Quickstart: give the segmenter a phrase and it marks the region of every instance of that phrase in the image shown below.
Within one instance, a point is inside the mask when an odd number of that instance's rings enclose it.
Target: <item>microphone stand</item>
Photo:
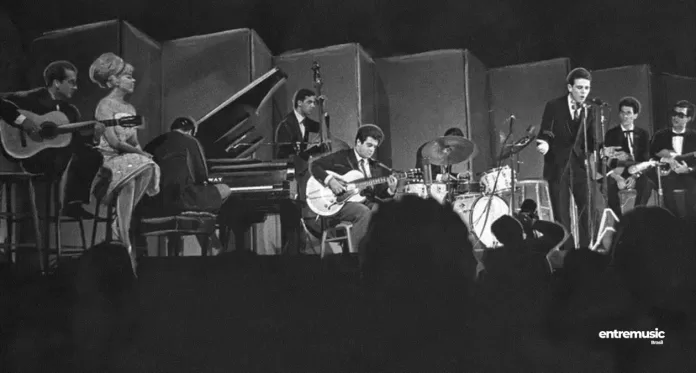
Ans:
[[[607,168],[607,160],[609,159],[602,155],[601,160],[602,164],[603,196],[605,204],[608,204],[608,189]],[[600,118],[602,145],[603,147],[605,144],[606,127],[605,129],[606,118],[604,114],[605,105],[600,105]]]
[[[586,106],[583,111],[585,112],[582,123],[584,149],[584,153],[586,158],[586,185],[588,193],[587,196],[587,206],[585,207],[587,215],[588,230],[590,241],[589,246],[592,247],[594,243],[594,221],[591,212],[593,204],[593,194],[592,181],[590,175],[589,145],[587,135],[588,135],[587,126],[587,112],[589,111]]]

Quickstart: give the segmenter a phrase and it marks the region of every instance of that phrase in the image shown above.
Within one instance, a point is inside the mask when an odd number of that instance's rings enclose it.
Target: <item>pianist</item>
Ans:
[[[231,198],[231,188],[225,184],[208,184],[208,171],[203,149],[197,139],[193,136],[195,132],[195,125],[192,119],[185,117],[181,117],[174,120],[170,127],[171,131],[155,138],[145,147],[145,151],[153,155],[153,160],[161,167],[160,194],[144,200],[139,213],[143,216],[169,216],[189,211],[217,213],[219,223],[224,226],[235,229],[246,229],[256,217],[252,216],[248,213],[249,209],[245,202],[235,198]]]

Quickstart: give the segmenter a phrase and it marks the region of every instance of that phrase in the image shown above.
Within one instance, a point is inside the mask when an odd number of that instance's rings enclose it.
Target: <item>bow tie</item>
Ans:
[[[624,130],[623,133],[626,134],[634,133],[634,130]]]
[[[678,134],[676,133],[672,133],[672,136],[675,137],[684,137],[684,133]]]

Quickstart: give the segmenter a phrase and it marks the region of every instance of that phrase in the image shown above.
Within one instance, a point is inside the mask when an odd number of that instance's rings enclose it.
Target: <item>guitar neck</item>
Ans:
[[[696,151],[694,152],[687,153],[685,154],[676,156],[675,159],[675,160],[680,161],[686,160],[695,156],[696,156]]]
[[[60,126],[60,129],[65,131],[80,130],[86,127],[92,126],[98,123],[101,123],[108,127],[111,126],[115,126],[119,124],[119,121],[116,119],[110,119],[108,120],[104,120],[98,121],[94,120],[90,121],[85,121],[65,124]]]
[[[385,183],[388,181],[389,177],[387,176],[385,177],[380,177],[367,179],[359,181],[358,181],[354,183],[356,187],[361,188],[372,186],[380,184]]]

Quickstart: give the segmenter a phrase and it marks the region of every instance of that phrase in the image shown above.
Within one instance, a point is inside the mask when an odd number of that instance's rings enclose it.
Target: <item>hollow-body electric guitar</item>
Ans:
[[[47,148],[60,148],[69,145],[72,138],[72,133],[82,130],[97,123],[101,123],[107,126],[114,126],[133,127],[144,125],[144,119],[140,116],[131,116],[115,119],[95,121],[95,120],[71,123],[64,113],[57,111],[53,111],[43,115],[39,115],[32,112],[19,109],[20,113],[35,123],[39,124],[40,130],[35,133],[29,133],[0,119],[0,141],[8,155],[16,159],[26,159]]]
[[[323,216],[331,216],[337,213],[343,206],[346,202],[362,202],[367,198],[360,193],[367,187],[388,182],[389,176],[370,178],[365,178],[364,174],[357,170],[352,170],[343,175],[340,175],[331,171],[327,171],[328,174],[344,181],[347,183],[345,192],[337,196],[333,192],[329,187],[324,185],[313,177],[308,180],[306,188],[306,197],[309,208],[318,215]],[[417,171],[413,170],[407,172],[396,172],[392,174],[398,179],[415,178]]]

